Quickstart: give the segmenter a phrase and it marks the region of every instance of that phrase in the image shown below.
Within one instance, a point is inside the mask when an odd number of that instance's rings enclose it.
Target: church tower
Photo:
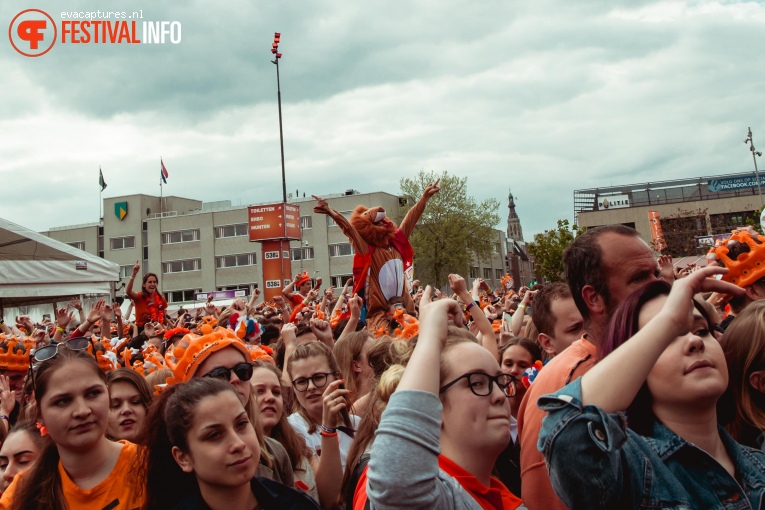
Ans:
[[[515,209],[514,197],[511,191],[509,193],[509,203],[508,207],[509,209],[507,225],[507,237],[519,243],[524,243],[520,220]]]

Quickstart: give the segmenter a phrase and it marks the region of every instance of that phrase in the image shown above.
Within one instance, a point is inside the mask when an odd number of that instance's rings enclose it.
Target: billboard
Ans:
[[[291,204],[278,203],[274,204],[253,206],[248,206],[248,229],[250,241],[262,241],[282,239],[288,239],[293,240],[300,239],[300,213],[299,206]]]
[[[628,195],[609,195],[605,196],[601,195],[598,195],[597,200],[598,210],[605,210],[630,207],[630,201]]]
[[[743,189],[757,188],[757,178],[754,174],[750,176],[722,179],[712,179],[708,180],[708,188],[709,192],[719,192]],[[761,186],[765,186],[765,176],[760,176],[760,182]]]

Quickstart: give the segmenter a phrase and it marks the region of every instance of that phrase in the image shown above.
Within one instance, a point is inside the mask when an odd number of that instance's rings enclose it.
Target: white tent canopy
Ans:
[[[0,218],[0,302],[5,308],[38,303],[49,303],[81,295],[109,295],[111,291],[111,282],[119,281],[119,265],[70,246],[8,221]]]

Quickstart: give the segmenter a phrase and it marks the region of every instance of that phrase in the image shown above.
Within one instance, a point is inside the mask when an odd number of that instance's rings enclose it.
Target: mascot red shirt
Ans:
[[[368,208],[362,205],[357,206],[348,220],[341,214],[331,209],[325,199],[314,196],[318,203],[313,212],[330,215],[349,240],[354,250],[354,292],[365,297],[367,312],[367,328],[373,331],[388,324],[388,299],[402,297],[406,309],[410,314],[414,312],[414,304],[409,293],[411,283],[413,250],[408,240],[425,209],[428,200],[440,190],[437,181],[426,187],[421,198],[408,212],[399,227],[391,221],[382,207]]]

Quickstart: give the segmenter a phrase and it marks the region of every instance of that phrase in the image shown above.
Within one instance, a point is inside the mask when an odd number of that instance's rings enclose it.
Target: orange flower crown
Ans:
[[[177,344],[168,348],[165,357],[166,366],[173,371],[173,377],[166,380],[168,385],[191,380],[199,366],[210,354],[229,346],[235,347],[244,355],[247,362],[251,361],[250,351],[244,343],[231,330],[219,327],[214,329],[207,324],[201,326],[202,336],[187,335]]]
[[[35,345],[33,341],[16,337],[11,335],[0,334],[0,369],[14,371],[28,371],[30,366],[30,359],[29,355],[30,351],[34,349]]]
[[[745,231],[734,230],[732,235],[727,242],[710,250],[707,255],[708,265],[717,264],[725,267],[730,271],[722,276],[722,280],[732,283],[740,287],[745,287],[752,284],[765,276],[765,237]],[[745,244],[750,248],[749,252],[740,253],[735,261],[729,257],[729,246],[734,242]]]

